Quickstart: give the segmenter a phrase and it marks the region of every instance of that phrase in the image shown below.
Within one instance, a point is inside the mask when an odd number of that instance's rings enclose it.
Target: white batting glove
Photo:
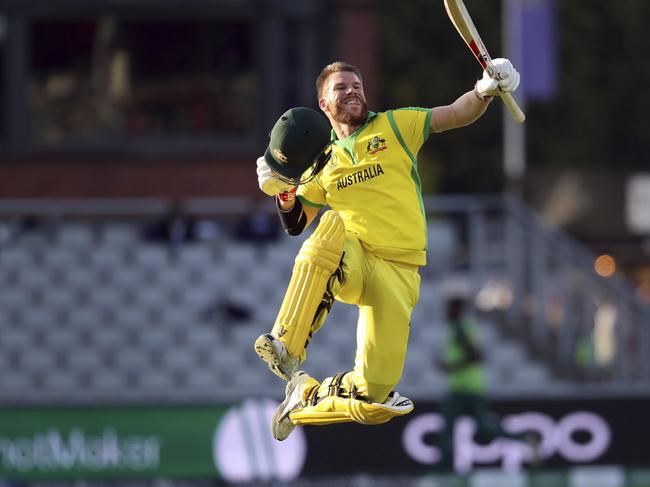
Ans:
[[[257,167],[258,183],[261,190],[266,194],[270,196],[276,196],[288,192],[292,192],[295,187],[281,180],[276,176],[268,165],[263,157],[259,157],[257,160]]]
[[[493,59],[494,73],[494,78],[490,77],[486,70],[483,73],[483,77],[477,82],[475,87],[477,95],[482,99],[493,96],[497,96],[501,93],[515,91],[519,85],[520,81],[520,74],[508,59],[500,58]]]

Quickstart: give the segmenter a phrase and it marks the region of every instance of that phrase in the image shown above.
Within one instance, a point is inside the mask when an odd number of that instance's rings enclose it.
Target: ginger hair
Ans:
[[[316,80],[316,87],[318,99],[320,99],[322,95],[323,88],[329,76],[334,73],[341,72],[351,72],[357,75],[360,81],[362,81],[362,77],[361,72],[358,68],[350,64],[340,61],[336,61],[325,66],[319,75]]]

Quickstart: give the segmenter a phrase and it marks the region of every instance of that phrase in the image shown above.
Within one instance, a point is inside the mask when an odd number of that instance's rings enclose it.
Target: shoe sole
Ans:
[[[288,417],[291,411],[286,411],[287,406],[295,390],[302,381],[296,381],[289,381],[285,389],[285,398],[279,405],[273,415],[272,420],[272,431],[273,437],[277,440],[282,441],[286,439],[296,426],[291,423],[291,427],[285,436],[279,437],[277,429],[284,419]]]
[[[254,349],[257,354],[268,366],[271,371],[277,376],[286,381],[290,381],[290,377],[280,369],[280,358],[277,354],[272,344],[272,339],[267,335],[261,335],[256,341],[254,345]]]

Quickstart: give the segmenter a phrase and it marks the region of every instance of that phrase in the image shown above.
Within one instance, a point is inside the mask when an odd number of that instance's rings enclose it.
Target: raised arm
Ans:
[[[450,105],[436,107],[432,109],[430,124],[430,132],[437,133],[456,128],[468,125],[481,117],[492,99],[492,97],[486,97],[485,100],[481,100],[474,89],[462,95]]]
[[[493,79],[484,71],[482,79],[477,82],[474,89],[464,94],[451,104],[433,108],[430,123],[430,133],[437,133],[471,124],[482,116],[493,97],[501,92],[512,92],[519,86],[520,76],[509,60],[499,58],[493,60],[495,70]]]

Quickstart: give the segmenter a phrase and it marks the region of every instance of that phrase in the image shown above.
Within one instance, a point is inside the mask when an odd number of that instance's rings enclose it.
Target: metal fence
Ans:
[[[615,273],[610,277],[602,277],[594,271],[595,256],[561,229],[551,227],[518,199],[505,195],[491,196],[441,196],[425,198],[425,206],[430,217],[452,223],[459,237],[454,266],[467,278],[478,308],[502,320],[509,331],[525,340],[532,351],[552,365],[559,376],[587,382],[615,383],[632,385],[650,382],[650,308],[638,300],[631,282],[622,273]]]
[[[425,205],[429,222],[429,265],[421,271],[436,275],[444,287],[445,282],[462,281],[476,300],[477,309],[502,322],[505,329],[527,343],[531,351],[553,367],[557,376],[572,382],[645,386],[650,382],[650,308],[639,301],[629,280],[618,272],[608,278],[600,277],[594,270],[594,255],[560,229],[551,227],[519,200],[505,195],[426,196]],[[176,207],[167,199],[134,199],[126,200],[0,200],[0,219],[7,221],[19,216],[39,216],[53,219],[107,217],[152,217],[166,214]],[[178,210],[195,218],[227,219],[239,215],[275,211],[272,204],[240,198],[197,198],[183,201]]]

